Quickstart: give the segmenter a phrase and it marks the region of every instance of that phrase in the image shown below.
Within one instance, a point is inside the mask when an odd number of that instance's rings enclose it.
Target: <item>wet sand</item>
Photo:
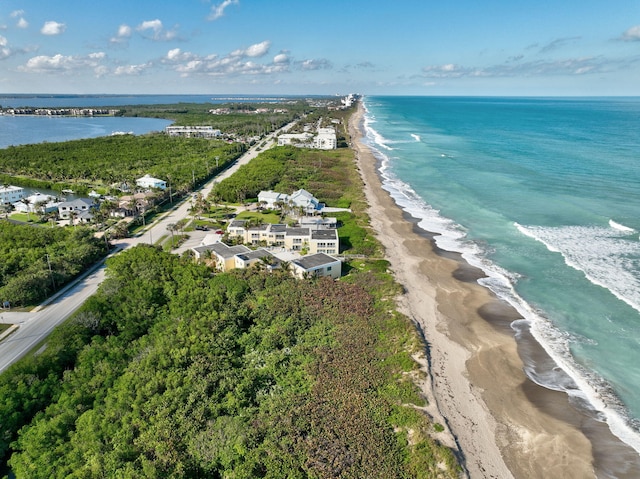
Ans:
[[[383,246],[396,278],[404,287],[404,293],[398,300],[398,309],[412,319],[425,338],[427,358],[423,362],[429,377],[422,388],[430,403],[429,413],[435,421],[448,426],[441,436],[441,441],[457,450],[470,478],[537,478],[640,477],[640,456],[611,433],[606,423],[599,421],[596,414],[569,401],[569,395],[542,387],[527,378],[523,370],[530,365],[542,369],[556,366],[524,326],[517,342],[510,324],[520,316],[511,306],[501,301],[476,281],[483,276],[482,271],[469,265],[457,254],[439,250],[433,240],[433,235],[420,229],[413,218],[401,210],[382,186],[378,171],[378,161],[368,147],[362,143],[363,106],[351,117],[350,132],[369,207],[371,224]]]

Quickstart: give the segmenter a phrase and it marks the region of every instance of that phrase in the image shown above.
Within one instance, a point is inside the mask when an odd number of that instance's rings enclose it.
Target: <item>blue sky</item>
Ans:
[[[320,0],[179,0],[114,0],[91,2],[84,0],[0,0],[0,93],[58,93],[343,94],[353,92],[376,95],[640,95],[640,1],[606,0],[539,0],[535,2],[520,0],[379,0]]]

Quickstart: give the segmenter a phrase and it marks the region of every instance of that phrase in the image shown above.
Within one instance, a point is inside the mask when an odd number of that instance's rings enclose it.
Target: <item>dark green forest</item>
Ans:
[[[132,182],[145,174],[171,181],[175,190],[192,188],[194,179],[197,184],[216,172],[216,157],[220,170],[244,152],[244,146],[238,143],[230,144],[220,141],[196,138],[185,138],[169,137],[163,134],[137,135],[121,135],[54,143],[44,143],[9,147],[0,150],[0,182],[54,189],[70,188],[80,193],[91,188],[106,188],[113,183]]]
[[[9,301],[14,306],[34,305],[40,302],[106,255],[107,251],[105,242],[94,237],[93,232],[85,228],[54,228],[26,225],[16,225],[6,221],[0,221],[0,296],[0,301]]]
[[[407,478],[458,477],[453,453],[430,438],[433,428],[420,408],[424,403],[410,377],[418,372],[411,355],[423,347],[408,319],[389,310],[388,300],[399,292],[383,260],[367,271],[353,272],[337,283],[326,278],[295,280],[285,272],[270,273],[244,270],[215,275],[205,266],[149,246],[140,246],[108,259],[107,278],[97,294],[47,340],[47,349],[18,363],[0,377],[0,449],[18,478],[95,477],[132,478],[148,477],[319,478]]]

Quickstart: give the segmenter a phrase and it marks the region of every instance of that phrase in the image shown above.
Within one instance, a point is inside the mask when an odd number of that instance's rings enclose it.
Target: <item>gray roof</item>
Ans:
[[[291,262],[298,265],[304,269],[307,270],[319,267],[323,265],[331,264],[339,261],[341,261],[337,259],[323,253],[318,253],[316,254],[308,255],[296,260]]]
[[[333,229],[327,229],[323,230],[311,230],[311,238],[317,240],[323,239],[328,240],[337,240],[338,238],[337,230]]]
[[[235,219],[230,222],[229,221],[228,227],[244,227],[244,225],[246,222],[246,220],[236,219]]]
[[[271,226],[270,231],[274,233],[282,233],[286,231],[287,227],[286,225],[282,224],[271,224]]]
[[[234,255],[244,253],[251,251],[249,248],[243,245],[239,245],[230,247],[224,243],[219,242],[209,245],[201,246],[192,248],[193,250],[199,253],[202,253],[209,250],[220,256],[225,259],[232,258]]]
[[[286,231],[286,235],[291,236],[308,236],[310,231],[309,228],[292,227],[290,228],[286,228],[285,233]]]
[[[243,260],[246,261],[253,259],[260,259],[266,257],[274,258],[274,256],[268,251],[264,249],[260,249],[244,253],[236,255]]]

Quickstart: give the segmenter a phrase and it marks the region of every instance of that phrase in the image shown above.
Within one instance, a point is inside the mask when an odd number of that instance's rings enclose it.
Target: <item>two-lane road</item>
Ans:
[[[51,331],[65,320],[83,304],[85,300],[95,293],[105,277],[105,265],[101,263],[58,295],[51,301],[29,313],[19,312],[0,312],[0,322],[17,324],[18,328],[7,337],[0,341],[0,373],[46,338]],[[163,216],[159,220],[149,227],[145,233],[135,238],[129,238],[115,242],[120,251],[143,243],[150,243],[167,234],[167,224],[174,223],[188,216],[191,205],[188,197],[177,204],[175,208]],[[206,197],[215,183],[231,175],[241,166],[249,162],[259,154],[258,145],[256,145],[239,158],[234,164],[202,187],[199,191]],[[270,146],[280,130],[268,136],[266,141]],[[289,129],[292,124],[285,126],[282,130]]]

